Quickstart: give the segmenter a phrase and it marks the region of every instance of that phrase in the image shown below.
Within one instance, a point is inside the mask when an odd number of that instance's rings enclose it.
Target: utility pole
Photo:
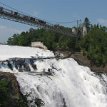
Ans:
[[[79,20],[77,20],[77,30],[78,28]]]
[[[81,22],[81,18],[80,20],[77,20],[77,28],[79,28],[79,22]]]

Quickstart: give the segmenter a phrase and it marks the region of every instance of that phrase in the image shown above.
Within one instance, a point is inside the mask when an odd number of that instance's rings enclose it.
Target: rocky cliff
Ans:
[[[0,107],[28,107],[27,104],[26,98],[21,94],[20,89],[20,88],[17,81],[15,76],[13,75],[15,74],[8,73],[4,72],[6,73],[2,72],[0,72]]]

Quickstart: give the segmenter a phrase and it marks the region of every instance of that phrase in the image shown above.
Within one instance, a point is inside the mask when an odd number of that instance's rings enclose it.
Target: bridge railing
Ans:
[[[27,24],[33,26],[41,27],[47,29],[60,33],[64,35],[73,36],[77,36],[73,34],[72,31],[73,30],[69,31],[71,30],[67,30],[67,27],[65,31],[65,27],[58,25],[54,25],[47,22],[43,20],[30,16],[24,14],[17,11],[12,10],[4,8],[5,7],[0,7],[0,17],[5,19],[12,20],[13,21],[22,23]]]

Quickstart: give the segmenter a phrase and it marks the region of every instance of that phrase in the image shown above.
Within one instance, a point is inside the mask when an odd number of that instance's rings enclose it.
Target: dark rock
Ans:
[[[10,69],[13,70],[13,68],[12,64],[8,61],[7,60],[7,64]]]
[[[17,81],[15,76],[13,74],[4,72],[0,72],[0,107],[28,107],[26,98],[24,98],[26,97],[22,95],[20,91],[20,88]]]
[[[36,103],[37,107],[40,107],[44,105],[44,103],[41,99],[37,98],[35,100],[35,105]]]

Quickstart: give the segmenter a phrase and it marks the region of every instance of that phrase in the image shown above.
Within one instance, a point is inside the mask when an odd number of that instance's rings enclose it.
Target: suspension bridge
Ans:
[[[74,37],[78,36],[73,33],[71,28],[67,28],[66,26],[66,28],[63,26],[56,24],[51,24],[46,21],[40,19],[35,17],[33,17],[29,15],[23,13],[19,11],[17,11],[14,9],[13,8],[11,9],[5,8],[7,7],[0,6],[0,18],[9,20],[25,24],[32,26],[34,26],[40,28],[45,28],[43,29],[54,31],[61,34],[69,36],[74,36]]]

